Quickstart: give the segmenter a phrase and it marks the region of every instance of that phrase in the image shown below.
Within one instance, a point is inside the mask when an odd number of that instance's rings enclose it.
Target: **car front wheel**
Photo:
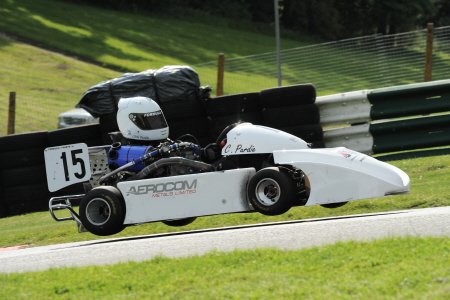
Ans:
[[[279,215],[289,210],[292,206],[296,197],[296,191],[294,183],[288,174],[276,167],[260,169],[249,181],[247,192],[249,201],[255,210],[265,215]]]

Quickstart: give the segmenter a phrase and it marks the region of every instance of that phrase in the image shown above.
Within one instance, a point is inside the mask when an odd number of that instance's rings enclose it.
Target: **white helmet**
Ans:
[[[130,98],[121,98],[118,103],[117,122],[120,131],[124,137],[130,139],[151,141],[162,140],[168,138],[169,130],[165,117],[159,105],[153,100],[147,97],[132,97]]]

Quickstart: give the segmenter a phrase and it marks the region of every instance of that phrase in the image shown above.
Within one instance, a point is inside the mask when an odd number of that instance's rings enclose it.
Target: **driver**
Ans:
[[[147,142],[145,143],[157,142],[168,139],[169,133],[169,128],[163,113],[159,105],[153,100],[151,98],[138,96],[139,97],[121,98],[118,103],[117,122],[121,135],[126,139],[135,141],[137,143]]]
[[[153,100],[147,97],[137,96],[138,97],[121,98],[118,103],[117,122],[120,133],[111,133],[110,136],[114,144],[120,141],[120,145],[143,145],[147,146],[158,147],[168,142],[173,143],[169,138],[169,128],[164,115],[159,105]],[[216,160],[220,157],[220,148],[215,142],[202,149],[202,159],[207,162],[212,162]]]

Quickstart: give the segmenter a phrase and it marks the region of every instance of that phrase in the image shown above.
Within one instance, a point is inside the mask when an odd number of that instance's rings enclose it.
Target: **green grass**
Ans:
[[[0,274],[0,297],[4,299],[448,299],[450,295],[450,238],[404,238],[402,239],[388,239],[365,243],[349,242],[315,248],[293,251],[283,251],[271,249],[262,249],[251,251],[236,251],[229,253],[215,252],[199,257],[171,259],[161,257],[141,263],[125,263],[109,266],[57,269],[21,274]]]
[[[23,0],[2,0],[0,25],[0,29],[33,40],[45,45],[87,58],[97,62],[128,70],[140,71],[146,68],[156,68],[169,64],[197,64],[216,59],[218,53],[224,52],[230,57],[273,51],[275,42],[273,36],[252,31],[235,29],[228,20],[203,16],[199,18],[186,14],[182,18],[154,14],[150,15],[136,14],[97,8],[85,5],[52,0],[27,1]],[[288,48],[303,45],[299,41],[283,40],[283,47]]]
[[[224,52],[229,57],[272,51],[274,47],[274,41],[272,36],[253,31],[239,30],[230,25],[227,20],[203,16],[197,19],[189,15],[182,19],[167,16],[132,14],[53,0],[26,1],[22,0],[1,0],[0,11],[0,31],[25,39],[45,48],[69,54],[102,65],[122,70],[137,71],[152,69],[171,64],[182,64],[195,65],[216,59],[218,52]],[[17,91],[17,105],[16,132],[55,129],[58,114],[74,106],[89,87],[103,80],[117,77],[120,73],[22,43],[10,37],[0,36],[0,62],[2,69],[0,78],[0,135],[6,134],[8,95],[10,91]],[[210,83],[215,85],[216,65],[198,68],[202,78],[211,78]],[[231,92],[257,84],[257,76],[250,81],[242,76],[242,85],[227,91]],[[282,40],[285,48],[299,46],[305,43],[292,40]]]
[[[450,187],[445,183],[450,182],[450,155],[440,156],[390,162],[408,173],[411,179],[411,194],[350,202],[341,208],[329,209],[318,206],[304,207],[297,207],[293,208],[283,215],[269,217],[256,213],[233,214],[203,217],[199,218],[193,223],[185,227],[169,227],[159,222],[129,227],[113,237],[120,237],[160,233],[187,230],[269,222],[344,215],[406,209],[445,206],[450,206]],[[97,239],[101,238],[89,233],[78,234],[74,222],[55,222],[47,211],[0,219],[0,247],[20,245],[28,245],[32,246]]]
[[[119,72],[85,63],[69,57],[15,41],[5,36],[0,36],[0,64],[2,68],[0,75],[0,135],[6,135],[8,109],[8,96],[10,91],[16,91],[16,132],[19,133],[28,131],[56,129],[58,114],[74,107],[78,102],[83,92],[90,86],[107,79],[117,76]]]
[[[24,0],[4,0],[0,9],[0,30],[34,41],[41,45],[80,57],[96,63],[122,70],[139,71],[171,64],[186,64],[196,67],[203,84],[216,85],[216,59],[218,53],[226,53],[225,93],[257,91],[266,88],[276,86],[276,67],[274,55],[229,64],[227,60],[234,57],[272,52],[276,49],[272,29],[268,24],[261,34],[256,25],[248,26],[248,22],[237,22],[188,11],[178,17],[166,15],[131,13],[103,9],[85,5],[53,0],[28,1]],[[398,73],[394,84],[410,83],[421,81],[423,72],[424,41],[419,38],[408,46],[400,47],[390,54],[383,54],[383,61],[377,51],[360,50],[360,44],[347,48],[339,48],[333,44],[299,53],[295,59],[287,56],[283,61],[283,80],[284,85],[311,82],[316,84],[320,95],[354,90],[375,88],[386,83],[380,74]],[[294,35],[283,28],[281,43],[283,50],[320,42],[308,36]],[[433,79],[443,79],[448,77],[448,53],[438,47],[435,51]],[[370,70],[356,66],[377,66],[376,70]],[[241,70],[244,64],[246,71]]]
[[[277,85],[274,55],[232,63],[229,58],[275,51],[273,32],[269,24],[262,32],[244,22],[237,22],[201,14],[190,11],[178,17],[164,15],[132,13],[102,9],[86,5],[54,0],[1,0],[0,13],[0,31],[15,36],[46,48],[68,54],[116,70],[141,71],[147,69],[154,69],[171,64],[185,64],[194,66],[200,76],[201,82],[216,87],[216,59],[218,53],[226,53],[225,93],[254,92]],[[116,77],[119,73],[87,64],[59,55],[20,43],[13,39],[0,37],[0,62],[2,66],[0,77],[0,115],[1,119],[0,134],[6,134],[7,100],[9,91],[16,91],[18,99],[17,132],[54,129],[56,125],[56,115],[74,106],[89,87],[105,79]],[[378,73],[362,71],[347,67],[350,61],[362,65],[378,65],[377,54],[355,48],[340,50],[331,45],[319,49],[313,48],[301,54],[294,61],[289,57],[283,64],[283,85],[311,82],[317,85],[319,95],[377,87]],[[393,69],[403,79],[395,84],[414,82],[407,74],[422,74],[422,53],[420,47],[403,50],[419,58],[420,64],[388,57],[384,61],[389,70],[382,66],[380,73]],[[295,39],[283,38],[281,43],[283,50],[319,42],[310,37],[296,35]],[[445,66],[449,64],[444,52],[438,52],[435,58],[435,65]],[[444,73],[439,73],[435,67],[434,79],[445,78],[449,68],[444,68]],[[295,37],[290,33],[281,36]],[[309,61],[326,62],[310,64]]]

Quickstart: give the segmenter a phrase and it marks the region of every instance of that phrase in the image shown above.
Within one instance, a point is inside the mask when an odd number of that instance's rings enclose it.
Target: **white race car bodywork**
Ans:
[[[195,216],[200,216],[248,211],[252,210],[246,199],[246,189],[248,180],[256,171],[252,168],[246,168],[226,171],[177,176],[133,181],[119,182],[118,187],[124,197],[126,206],[126,212],[124,224],[133,224],[172,219],[180,219]]]
[[[282,131],[272,128],[244,123],[231,130],[227,135],[227,143],[222,150],[222,155],[236,155],[273,153],[275,165],[289,165],[301,170],[306,176],[309,182],[310,194],[306,205],[337,203],[409,192],[409,176],[398,168],[361,153],[343,147],[320,149],[310,149],[305,141],[299,138]]]
[[[123,225],[169,220],[178,220],[200,216],[251,211],[255,210],[265,213],[256,207],[257,203],[250,201],[251,195],[261,194],[263,201],[276,203],[281,196],[290,194],[294,198],[304,192],[304,198],[295,200],[287,209],[292,205],[323,205],[384,196],[409,192],[409,177],[400,169],[364,154],[343,147],[326,149],[311,149],[307,143],[299,138],[282,131],[267,127],[243,123],[231,129],[226,135],[226,139],[220,141],[222,159],[229,157],[259,155],[254,157],[269,165],[260,170],[256,167],[239,168],[228,170],[202,172],[183,175],[124,181],[118,181],[115,188],[125,203]],[[46,169],[50,190],[56,190],[74,183],[89,180],[91,175],[113,173],[108,166],[100,169],[100,161],[107,161],[106,155],[108,146],[88,149],[85,144],[75,144],[45,149]],[[50,198],[50,211],[55,220],[60,221],[71,219],[81,224],[79,216],[72,208],[70,199],[84,199],[85,194]],[[90,199],[93,208],[103,205],[109,213],[114,212],[114,205],[101,198]],[[72,217],[60,219],[52,211],[69,208]],[[300,186],[303,190],[288,194],[293,192]],[[71,157],[73,162],[65,161]],[[91,170],[84,167],[91,165]],[[279,209],[281,213],[287,210]],[[61,163],[60,158],[66,159]]]
[[[314,205],[344,202],[409,192],[409,178],[404,172],[397,168],[361,153],[350,150],[343,147],[328,149],[310,149],[302,139],[272,128],[244,123],[231,130],[227,135],[227,142],[221,151],[223,156],[273,153],[275,165],[289,165],[301,170],[307,177],[310,192],[306,205]],[[256,173],[254,168],[232,170],[134,181],[120,182],[118,187],[124,197],[127,209],[125,220],[125,224],[131,224],[206,215],[251,211],[252,207],[248,202],[246,193],[248,180]],[[272,150],[278,147],[285,150]]]
[[[312,205],[344,202],[396,194],[407,193],[409,190],[409,176],[401,170],[393,166],[375,159],[364,154],[347,149],[343,147],[337,148],[325,149],[291,150],[274,151],[274,163],[284,165],[290,165],[302,170],[308,179],[310,188],[310,194],[306,205]]]

